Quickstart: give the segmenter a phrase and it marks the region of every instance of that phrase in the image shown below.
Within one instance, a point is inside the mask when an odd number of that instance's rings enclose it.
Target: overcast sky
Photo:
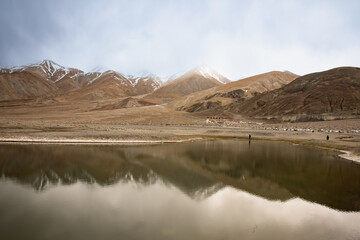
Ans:
[[[307,0],[295,1],[287,0],[281,1],[199,0],[158,1],[154,0],[105,1],[101,0],[68,1],[58,0],[0,0],[0,67],[15,66],[38,62],[44,59],[50,59],[64,66],[74,67],[87,71],[112,69],[127,74],[135,74],[141,72],[148,72],[163,76],[178,74],[199,66],[206,66],[212,68],[233,80],[273,70],[288,70],[301,75],[316,71],[320,71],[340,66],[360,66],[360,0],[325,1]]]

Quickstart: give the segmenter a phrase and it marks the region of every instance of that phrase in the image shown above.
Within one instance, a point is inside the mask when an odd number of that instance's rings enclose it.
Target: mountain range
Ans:
[[[92,100],[139,95],[144,94],[151,93],[162,85],[160,78],[152,75],[140,77],[125,76],[120,73],[111,70],[103,72],[92,72],[86,73],[78,69],[64,67],[50,60],[45,60],[38,64],[34,64],[27,66],[8,69],[5,68],[0,70],[0,100],[12,100],[57,97],[61,96],[61,99],[76,100]]]
[[[290,72],[273,71],[235,81],[231,81],[222,75],[210,69],[204,68],[197,68],[190,71],[181,76],[164,81],[159,77],[151,74],[139,76],[126,75],[110,70],[103,72],[87,72],[74,68],[64,67],[50,60],[44,60],[43,62],[26,66],[0,69],[0,107],[8,107],[25,105],[35,107],[40,104],[56,108],[60,105],[69,105],[68,109],[77,104],[87,105],[86,111],[110,111],[120,109],[140,109],[152,106],[160,106],[169,114],[183,114],[197,118],[202,118],[212,116],[220,116],[228,118],[235,118],[239,115],[251,118],[284,121],[328,120],[343,118],[358,118],[360,114],[360,68],[352,67],[342,67],[303,76],[299,76]]]

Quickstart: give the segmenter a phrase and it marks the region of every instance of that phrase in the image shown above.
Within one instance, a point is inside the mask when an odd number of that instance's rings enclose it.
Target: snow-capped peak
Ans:
[[[50,60],[47,59],[41,62],[29,65],[16,67],[13,67],[8,70],[10,70],[9,73],[11,73],[19,71],[23,71],[36,68],[43,72],[47,77],[52,77],[56,71],[61,70],[64,72],[63,76],[67,74],[70,70]]]
[[[209,78],[210,77],[215,79],[221,83],[226,84],[228,82],[227,79],[220,74],[214,70],[207,67],[199,67],[195,69],[194,72],[198,73],[207,78]]]
[[[162,79],[154,74],[153,74],[146,72],[141,72],[136,75],[137,76],[132,75],[128,75],[126,76],[132,85],[133,86],[139,85],[138,84],[141,79],[143,82],[152,81],[152,84],[151,84],[154,88],[155,89],[159,88],[162,84]]]
[[[93,83],[99,79],[103,77],[109,76],[109,75],[115,79],[123,84],[125,83],[127,78],[122,74],[113,70],[108,70],[104,72],[95,72],[96,76],[88,82],[88,84],[92,84]],[[90,74],[92,73],[87,73]]]
[[[101,74],[106,75],[111,75],[118,78],[126,78],[124,75],[116,71],[112,70],[108,70],[104,72]]]
[[[50,60],[47,59],[45,60],[40,64],[38,65],[42,66],[45,70],[46,71],[52,75],[58,70],[61,69],[66,71],[67,69],[64,67]]]

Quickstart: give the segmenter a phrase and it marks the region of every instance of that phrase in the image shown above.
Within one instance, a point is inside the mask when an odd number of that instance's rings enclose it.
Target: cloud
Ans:
[[[0,66],[7,66],[27,64],[49,58],[63,65],[75,67],[88,71],[100,66],[105,69],[112,69],[130,74],[145,71],[164,76],[183,72],[200,65],[210,66],[226,76],[234,80],[244,77],[272,70],[288,70],[300,74],[324,70],[334,67],[346,65],[359,66],[360,40],[360,18],[356,10],[360,8],[359,1],[214,1],[110,1],[16,1],[3,0],[0,4],[0,28],[2,35],[0,42]]]

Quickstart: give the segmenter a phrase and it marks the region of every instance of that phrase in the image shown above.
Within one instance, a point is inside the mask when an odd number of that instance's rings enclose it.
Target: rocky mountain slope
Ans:
[[[179,110],[184,110],[190,112],[196,112],[221,108],[234,102],[240,102],[250,98],[260,93],[273,90],[279,88],[284,85],[289,83],[299,76],[289,72],[275,71],[258,75],[243,79],[202,91],[191,94],[176,100],[171,103],[172,106]]]
[[[300,121],[305,120],[327,120],[348,117],[360,117],[360,68],[350,67],[341,67],[333,69],[327,71],[309,74],[298,78],[281,88],[261,94],[253,98],[246,101],[233,103],[230,108],[231,112],[247,115],[252,117],[272,119]]]

